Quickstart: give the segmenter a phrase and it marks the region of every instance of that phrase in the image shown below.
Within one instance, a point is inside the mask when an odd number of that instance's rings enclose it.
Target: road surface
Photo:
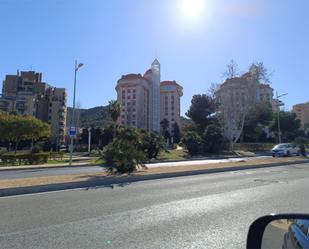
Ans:
[[[92,165],[94,166],[76,166],[72,167],[50,168],[32,169],[10,170],[0,170],[0,180],[9,179],[13,179],[34,177],[49,176],[53,176],[73,174],[94,173],[98,173],[104,171],[104,167],[98,166]],[[214,163],[232,162],[244,160],[252,160],[268,158],[268,156],[259,156],[257,157],[231,158],[229,159],[220,159],[198,160],[187,161],[173,162],[165,162],[159,163],[147,164],[145,165],[149,168],[165,167],[184,166],[198,165]]]
[[[309,164],[297,165],[211,174],[138,182],[132,184],[98,188],[72,190],[12,197],[0,197],[0,248],[55,248],[59,249],[76,248],[118,248],[122,249],[141,248],[157,249],[166,248],[245,248],[246,234],[250,223],[259,216],[274,212],[309,212],[308,204],[309,196]]]

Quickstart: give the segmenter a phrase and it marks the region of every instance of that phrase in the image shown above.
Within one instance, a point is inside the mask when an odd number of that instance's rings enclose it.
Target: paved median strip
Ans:
[[[188,165],[168,167],[146,168],[140,168],[135,172],[131,174],[125,174],[117,175],[106,172],[77,174],[56,176],[49,176],[28,178],[4,180],[0,180],[0,196],[15,194],[19,194],[18,190],[27,189],[26,193],[36,192],[40,192],[40,186],[44,186],[44,191],[50,191],[56,189],[58,190],[67,188],[82,187],[122,183],[126,182],[153,179],[181,176],[232,170],[237,170],[254,168],[276,166],[301,163],[309,163],[309,160],[301,158],[266,158],[268,159],[246,160],[236,162],[220,163],[197,165]],[[20,191],[21,193],[25,193],[25,191]],[[50,190],[47,186],[51,186]],[[7,191],[12,189],[15,191]]]

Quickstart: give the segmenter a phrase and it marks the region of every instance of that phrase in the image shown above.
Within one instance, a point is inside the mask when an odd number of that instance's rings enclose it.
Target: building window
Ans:
[[[172,116],[174,116],[174,112],[172,112]]]
[[[133,94],[133,99],[136,99],[136,94]]]
[[[130,106],[131,104],[131,102],[127,102],[127,105]]]
[[[132,125],[134,125],[135,127],[136,123],[135,120],[134,122],[133,120]]]
[[[125,115],[122,115],[123,120],[125,117]]]
[[[125,95],[125,90],[122,90],[122,95]]]
[[[136,93],[136,89],[133,89],[133,93]]]
[[[122,121],[121,124],[124,125],[124,121]]]
[[[125,112],[125,109],[122,109],[122,112]]]
[[[133,101],[132,104],[134,107],[136,105],[136,101]]]
[[[169,113],[165,112],[165,116],[168,116],[168,114]]]
[[[122,106],[125,106],[125,102],[126,101],[122,100]]]
[[[128,94],[127,99],[131,99],[131,96],[129,95]]]
[[[130,93],[131,91],[131,89],[128,89],[127,92]]]
[[[136,110],[135,108],[132,109],[134,113]]]
[[[136,115],[134,114],[132,116],[134,120],[136,117]]]

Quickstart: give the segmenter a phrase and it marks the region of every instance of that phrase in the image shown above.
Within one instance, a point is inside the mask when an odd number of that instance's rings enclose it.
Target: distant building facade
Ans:
[[[273,88],[269,84],[259,83],[254,81],[250,75],[250,73],[246,73],[240,77],[235,77],[227,79],[225,81],[218,89],[215,94],[220,103],[225,98],[230,98],[230,105],[237,110],[238,109],[249,103],[253,104],[258,103],[269,103],[274,111],[277,105],[276,106],[276,101],[274,98]]]
[[[297,104],[293,106],[293,111],[297,116],[297,117],[301,122],[302,127],[305,128],[309,129],[309,102],[307,102],[305,103]]]
[[[121,114],[119,119],[119,123],[124,126],[140,128],[160,132],[161,128],[160,122],[165,118],[169,121],[169,131],[172,132],[172,127],[175,122],[180,126],[180,98],[183,94],[183,88],[174,81],[165,81],[161,82],[160,67],[160,62],[156,59],[152,64],[150,69],[146,71],[144,75],[138,74],[130,74],[124,75],[118,80],[116,88],[117,94],[117,98],[121,105]]]
[[[273,110],[277,110],[278,106],[277,101],[274,99],[273,88],[268,84],[259,83],[255,74],[254,66],[252,67],[249,72],[244,74],[239,77],[235,77],[226,79],[224,83],[220,85],[218,89],[215,93],[216,98],[218,102],[218,111],[221,116],[221,120],[223,124],[223,128],[227,137],[231,139],[235,139],[241,135],[241,131],[244,123],[245,116],[248,111],[250,107],[258,103],[269,103]]]
[[[64,142],[66,128],[67,94],[65,88],[59,88],[53,87],[42,81],[42,73],[38,73],[33,71],[21,72],[18,71],[16,75],[6,75],[4,82],[3,80],[2,94],[0,98],[0,110],[7,111],[16,111],[22,115],[28,115],[33,116],[51,125],[52,134],[57,140],[59,144]]]

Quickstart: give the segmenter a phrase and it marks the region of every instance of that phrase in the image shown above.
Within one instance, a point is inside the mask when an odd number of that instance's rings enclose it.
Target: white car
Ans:
[[[273,157],[278,156],[285,156],[300,155],[300,148],[296,145],[292,143],[282,143],[277,145],[271,150],[272,154]]]

